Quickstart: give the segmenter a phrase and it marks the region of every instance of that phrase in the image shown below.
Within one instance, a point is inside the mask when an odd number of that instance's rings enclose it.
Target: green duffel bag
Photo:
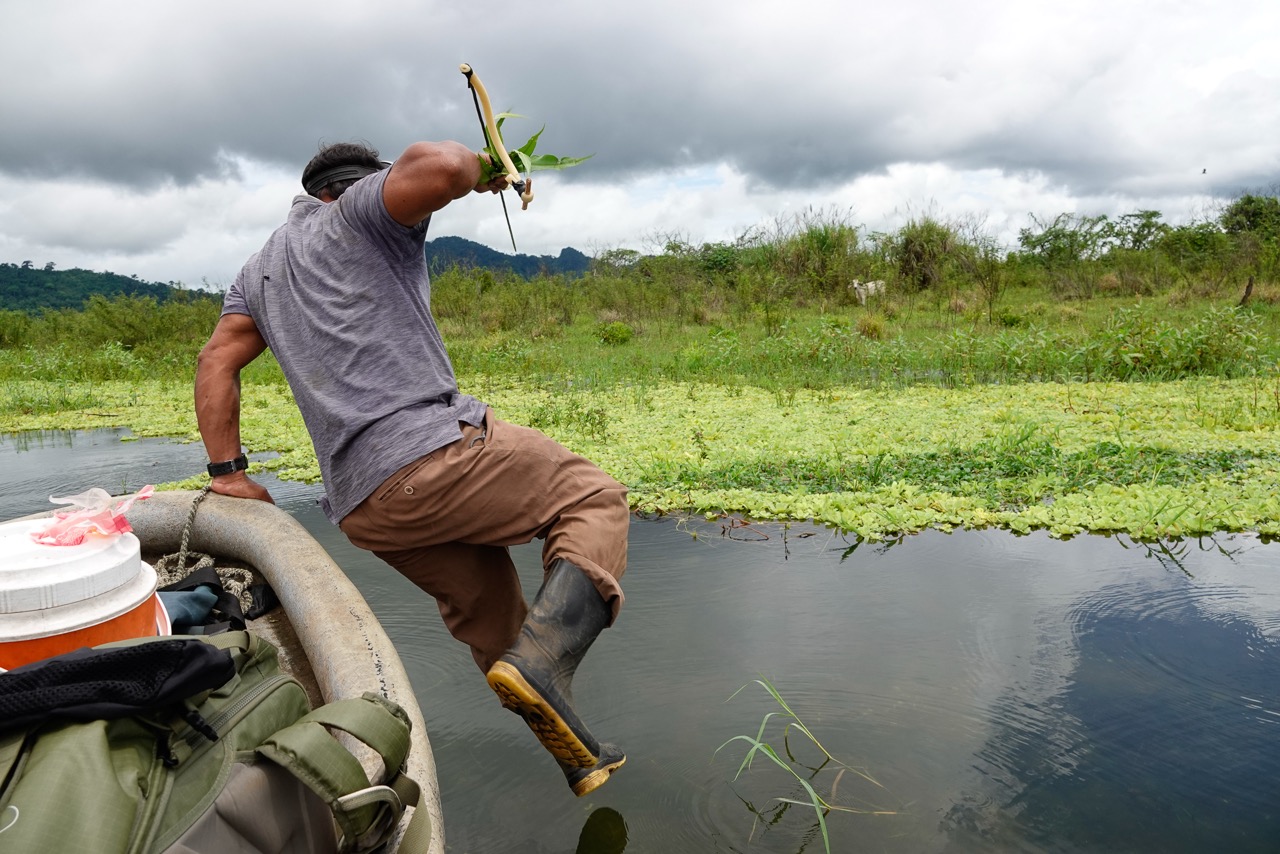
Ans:
[[[88,720],[47,688],[19,684],[25,667],[0,676],[0,704],[9,717],[0,720],[0,853],[9,854],[311,854],[384,851],[406,806],[417,806],[419,787],[402,773],[409,746],[409,720],[397,705],[372,693],[312,709],[301,684],[280,669],[274,645],[244,631],[182,638],[180,643],[209,644],[230,656],[233,676],[218,687],[178,700],[116,704],[103,716]],[[359,760],[330,733],[341,729],[376,751],[391,776],[385,785],[372,786]],[[108,667],[99,694],[145,695],[155,676],[117,675]],[[425,810],[416,810],[398,850],[407,853],[425,851],[431,832]],[[82,656],[128,648],[136,659],[145,644],[172,651],[176,637],[108,644]],[[10,701],[16,692],[28,706],[31,697],[55,696],[47,715],[14,715]],[[99,715],[105,702],[79,706]]]

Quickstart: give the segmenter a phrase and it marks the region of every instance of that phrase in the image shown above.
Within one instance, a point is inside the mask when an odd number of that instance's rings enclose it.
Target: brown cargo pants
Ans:
[[[560,557],[584,570],[616,617],[624,598],[618,582],[626,567],[629,514],[625,488],[587,459],[572,453],[538,431],[501,421],[488,409],[483,428],[461,423],[463,438],[400,468],[340,523],[340,528],[352,543],[375,554],[436,599],[444,623],[454,637],[470,646],[475,661],[484,672],[515,642],[528,608],[508,548],[541,537],[544,570]]]

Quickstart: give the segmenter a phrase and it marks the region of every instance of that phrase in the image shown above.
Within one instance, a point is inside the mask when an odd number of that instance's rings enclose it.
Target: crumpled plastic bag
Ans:
[[[124,515],[135,501],[149,498],[155,491],[154,485],[147,485],[133,495],[112,506],[116,499],[103,489],[95,487],[74,496],[49,498],[55,504],[73,505],[71,509],[58,511],[54,514],[52,523],[44,528],[30,533],[35,542],[47,545],[70,546],[79,545],[91,534],[111,536],[129,532],[133,530]]]

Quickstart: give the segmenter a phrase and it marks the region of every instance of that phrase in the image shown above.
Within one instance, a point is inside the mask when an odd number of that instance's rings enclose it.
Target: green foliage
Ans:
[[[1229,235],[1223,231],[1214,223],[1208,221],[1191,223],[1171,228],[1161,236],[1157,246],[1184,275],[1195,276],[1216,275],[1229,266],[1236,245]]]
[[[212,331],[220,312],[220,301],[204,296],[182,296],[159,302],[149,296],[119,296],[111,299],[93,294],[82,311],[64,309],[31,316],[13,312],[0,312],[0,378],[92,381],[193,376],[196,356]]]
[[[0,310],[0,349],[16,347],[24,345],[31,341],[30,332],[32,325],[31,318],[25,313],[20,311]]]
[[[1228,205],[1219,216],[1218,221],[1223,231],[1229,234],[1249,234],[1264,242],[1274,242],[1280,239],[1280,199],[1275,195],[1243,194]]]
[[[598,337],[602,343],[615,346],[627,343],[634,337],[634,329],[629,325],[621,321],[613,321],[608,323],[601,324],[598,330]]]
[[[876,341],[882,340],[886,335],[886,323],[882,316],[870,313],[861,315],[857,321],[856,327],[859,334],[868,339]]]
[[[1047,269],[1058,270],[1100,257],[1106,248],[1112,231],[1108,226],[1108,219],[1105,215],[1083,216],[1071,213],[1061,213],[1051,222],[1045,222],[1032,214],[1033,226],[1021,229],[1019,233],[1019,244],[1025,253],[1035,259]]]
[[[569,430],[602,440],[608,437],[609,415],[601,406],[595,406],[581,396],[571,391],[562,390],[551,394],[531,409],[529,415],[529,425],[553,436]]]
[[[992,322],[1004,328],[1015,328],[1027,325],[1027,320],[1026,316],[1015,310],[1008,308],[1004,308],[993,314]]]
[[[594,257],[591,270],[598,273],[615,273],[635,267],[642,259],[641,253],[637,250],[620,247],[604,251]]]
[[[1169,226],[1161,222],[1162,213],[1149,209],[1122,215],[1115,221],[1107,221],[1101,230],[1102,238],[1113,249],[1142,251],[1152,248],[1168,230]]]
[[[934,359],[935,368],[954,377],[986,382],[1002,377],[1017,377],[1022,380],[1164,380],[1202,376],[1245,377],[1267,372],[1275,357],[1266,357],[1260,317],[1230,306],[1210,308],[1199,314],[1174,319],[1132,307],[1119,309],[1107,316],[1098,329],[1082,336],[1065,330],[1050,331],[1042,326],[1029,326],[1027,317],[1010,311],[1000,322],[1009,331],[981,334],[959,329],[943,339],[943,350]]]
[[[737,247],[724,243],[708,243],[703,245],[699,253],[699,262],[703,271],[710,276],[721,276],[729,274],[737,270],[740,266],[739,251]]]
[[[982,295],[987,308],[988,322],[995,322],[1008,313],[1007,309],[997,317],[996,306],[1011,276],[1006,269],[1005,254],[995,237],[988,232],[982,220],[972,218],[962,224],[958,231],[959,247],[955,255],[956,263]]]
[[[103,400],[95,394],[93,385],[66,381],[60,377],[46,382],[17,384],[10,382],[0,397],[0,407],[10,418],[19,417],[52,415],[69,411],[85,410],[100,406]]]
[[[1098,374],[1120,379],[1143,378],[1176,378],[1208,374],[1227,376],[1248,375],[1259,370],[1258,355],[1259,334],[1257,317],[1232,307],[1212,308],[1191,323],[1177,324],[1134,309],[1122,309],[1115,313],[1097,338]]]

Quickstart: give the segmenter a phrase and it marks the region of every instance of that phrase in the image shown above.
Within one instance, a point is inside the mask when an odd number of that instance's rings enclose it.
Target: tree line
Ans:
[[[160,302],[175,298],[188,298],[185,288],[177,282],[161,283],[144,281],[135,276],[128,276],[110,272],[97,272],[81,269],[57,270],[53,261],[38,267],[29,260],[19,263],[0,263],[0,309],[30,313],[50,309],[80,309],[92,295],[98,295],[110,298],[121,296],[148,297]]]

